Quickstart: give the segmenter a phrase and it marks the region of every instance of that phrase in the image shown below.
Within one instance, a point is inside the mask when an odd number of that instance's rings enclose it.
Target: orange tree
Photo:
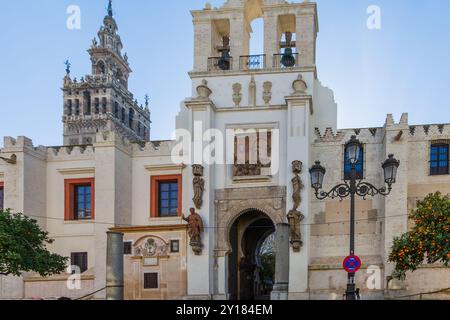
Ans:
[[[389,258],[389,262],[395,263],[396,266],[392,276],[397,279],[404,280],[408,271],[415,272],[420,265],[425,264],[443,263],[447,267],[450,260],[450,195],[444,196],[439,192],[436,193],[428,195],[424,200],[417,202],[417,209],[411,212],[410,217],[415,223],[411,231],[399,237],[395,238]]]

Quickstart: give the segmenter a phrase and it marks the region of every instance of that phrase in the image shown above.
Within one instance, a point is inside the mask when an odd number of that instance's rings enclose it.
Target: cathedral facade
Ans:
[[[227,0],[220,9],[206,5],[204,9],[192,11],[194,30],[194,68],[189,74],[192,81],[192,96],[184,101],[176,119],[177,139],[173,141],[150,141],[150,112],[148,104],[139,106],[127,86],[131,71],[118,31],[111,4],[102,26],[89,50],[93,72],[79,80],[72,78],[69,63],[63,83],[64,143],[59,147],[34,146],[30,139],[5,137],[0,161],[0,205],[35,218],[55,241],[50,247],[52,251],[70,258],[70,265],[75,267],[81,284],[79,288],[68,286],[71,272],[47,278],[25,273],[21,278],[1,277],[0,298],[21,298],[66,296],[76,298],[95,292],[91,298],[104,298],[106,271],[106,233],[111,230],[124,234],[125,299],[341,299],[347,284],[347,276],[341,262],[349,253],[349,203],[338,199],[318,200],[310,184],[309,170],[317,160],[327,169],[324,184],[326,190],[348,179],[348,167],[343,145],[354,135],[362,144],[357,177],[385,188],[381,163],[392,153],[401,163],[391,195],[356,199],[356,252],[363,262],[355,279],[365,299],[382,299],[435,291],[450,287],[450,270],[439,264],[424,266],[401,282],[390,278],[393,268],[388,259],[394,237],[407,232],[412,225],[407,214],[416,207],[416,201],[434,192],[450,193],[449,155],[450,124],[428,125],[409,125],[407,114],[396,120],[389,114],[381,127],[338,130],[337,125],[337,107],[331,90],[323,86],[317,77],[316,42],[319,30],[317,4],[312,2],[290,3],[280,0]],[[261,256],[274,232],[279,243],[285,234],[289,240],[289,247],[276,249],[273,277],[262,272],[265,264]],[[249,47],[252,20],[264,19],[264,53],[250,56]]]

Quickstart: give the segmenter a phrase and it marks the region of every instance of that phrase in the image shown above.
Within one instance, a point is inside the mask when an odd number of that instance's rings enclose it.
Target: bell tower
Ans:
[[[127,54],[122,54],[123,44],[118,33],[118,27],[113,12],[112,1],[109,0],[107,14],[98,33],[98,41],[95,37],[88,51],[92,65],[91,74],[81,78],[79,81],[70,75],[70,63],[66,61],[66,74],[63,87],[64,99],[64,145],[81,145],[94,144],[97,132],[116,132],[132,141],[148,141],[150,137],[150,112],[148,106],[148,100],[146,99],[145,107],[140,105],[128,89],[128,79],[132,71],[129,64]]]
[[[311,167],[310,159],[316,131],[324,132],[326,128],[337,129],[337,107],[331,90],[322,86],[317,77],[316,62],[316,41],[319,29],[316,3],[307,1],[291,3],[284,0],[228,0],[220,7],[216,8],[207,3],[202,10],[192,10],[194,33],[194,58],[193,69],[189,74],[192,81],[192,97],[186,100],[177,119],[177,127],[188,130],[193,138],[191,147],[192,163],[204,165],[205,192],[200,213],[206,226],[203,256],[199,257],[189,253],[187,261],[188,275],[188,295],[194,297],[212,297],[224,299],[241,295],[237,288],[247,287],[238,258],[254,262],[258,259],[253,252],[241,252],[234,255],[232,247],[244,248],[247,244],[235,245],[226,240],[234,238],[229,232],[241,215],[256,208],[268,216],[274,225],[292,224],[290,228],[280,228],[291,233],[282,237],[290,239],[290,248],[283,248],[276,260],[278,273],[275,277],[274,299],[306,297],[308,288],[309,227],[300,223],[301,216],[310,219],[309,208],[310,189],[295,190],[292,181],[300,179],[306,185],[309,178],[306,171],[293,168],[294,164],[304,168]],[[252,28],[255,19],[263,19],[263,52],[250,52],[250,43],[255,32]],[[219,132],[223,135],[223,145],[214,145],[223,151],[210,155],[206,152],[212,148],[206,138]],[[294,199],[306,199],[300,203],[294,203]],[[249,230],[255,239],[261,236]],[[195,203],[188,203],[187,208],[194,207]],[[194,196],[188,192],[187,200]]]

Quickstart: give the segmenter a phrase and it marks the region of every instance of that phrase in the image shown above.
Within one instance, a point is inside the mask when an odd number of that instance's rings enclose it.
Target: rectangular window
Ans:
[[[80,270],[81,273],[84,273],[88,268],[88,254],[85,252],[81,252],[77,253],[71,253],[71,266],[77,266]],[[73,270],[73,273],[75,273],[75,270]]]
[[[0,210],[3,210],[4,208],[4,186],[3,182],[0,182]]]
[[[132,255],[132,241],[125,241],[124,244],[124,255]]]
[[[449,144],[434,144],[431,146],[430,165],[430,175],[449,175]]]
[[[92,177],[87,179],[71,179],[65,180],[65,221],[82,220],[94,220],[95,202],[95,181]]]
[[[364,149],[365,148],[361,147],[359,157],[358,163],[356,165],[356,178],[359,179],[363,179],[364,175]],[[344,179],[346,180],[350,180],[351,178],[351,172],[352,166],[348,158],[347,154],[344,149]]]
[[[180,251],[180,244],[179,240],[171,240],[170,243],[170,249],[171,253],[179,253]]]
[[[159,191],[159,208],[158,212],[160,217],[173,216],[178,216],[178,185],[177,181],[171,181],[169,182],[160,182],[158,187]]]
[[[181,215],[182,193],[181,175],[170,175],[166,176],[151,176],[151,217],[175,217]]]
[[[157,289],[159,288],[158,281],[158,273],[144,273],[144,289]]]
[[[90,184],[88,185],[75,185],[74,188],[75,191],[74,196],[74,219],[76,220],[91,219],[91,188]]]

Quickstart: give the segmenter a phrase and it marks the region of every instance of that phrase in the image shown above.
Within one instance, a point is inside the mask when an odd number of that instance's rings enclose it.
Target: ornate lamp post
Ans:
[[[396,181],[397,172],[400,162],[394,158],[394,155],[390,154],[388,158],[382,165],[384,172],[384,180],[388,187],[378,188],[369,183],[357,178],[356,166],[361,159],[359,159],[361,144],[356,138],[356,136],[352,136],[345,146],[345,152],[351,165],[350,179],[346,180],[342,183],[335,186],[328,192],[321,191],[326,170],[318,160],[310,170],[311,181],[311,185],[315,192],[317,199],[322,200],[329,198],[333,199],[340,198],[341,201],[350,196],[351,203],[350,208],[350,254],[352,257],[355,253],[355,199],[356,195],[365,199],[369,196],[373,197],[377,195],[388,196],[391,192],[392,186]],[[356,300],[356,296],[355,273],[349,273],[346,295],[347,300]]]

